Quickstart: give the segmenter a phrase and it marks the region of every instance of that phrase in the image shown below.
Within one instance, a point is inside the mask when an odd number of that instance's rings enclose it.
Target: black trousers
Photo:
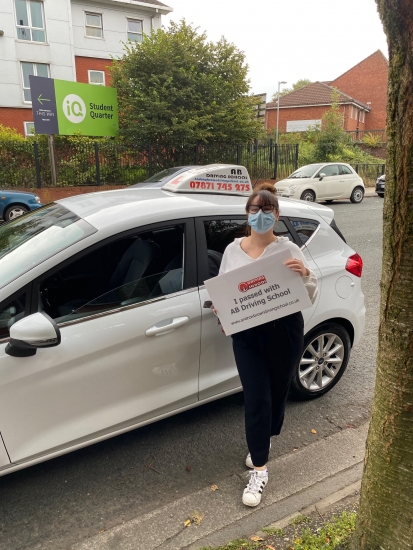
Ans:
[[[246,437],[249,450],[253,464],[258,467],[263,466],[267,463],[271,436],[279,434],[283,425],[286,402],[292,377],[302,353],[304,334],[304,325],[302,313],[298,312],[279,319],[232,335],[234,354],[244,393]]]

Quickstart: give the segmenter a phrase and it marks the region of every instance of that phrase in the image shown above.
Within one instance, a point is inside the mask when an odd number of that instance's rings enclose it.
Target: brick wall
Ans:
[[[118,185],[114,186],[107,185],[103,186],[87,186],[71,187],[49,188],[43,188],[39,189],[35,188],[18,188],[14,189],[17,190],[36,193],[41,199],[41,201],[45,204],[61,199],[81,194],[85,194],[93,192],[97,192],[122,189],[128,186],[123,185]]]
[[[386,125],[387,92],[388,74],[388,64],[387,60],[381,51],[377,51],[354,67],[329,84],[335,87],[354,98],[365,103],[371,102],[371,112],[366,114],[364,129],[369,130],[385,129]]]
[[[108,67],[112,65],[112,61],[107,59],[103,59],[90,57],[85,57],[75,56],[76,73],[76,77],[78,82],[85,83],[89,83],[88,74],[88,70],[105,71],[105,86],[111,86],[111,80],[109,72]]]
[[[24,126],[23,122],[32,122],[33,120],[32,110],[27,108],[10,108],[0,107],[0,123],[4,126],[10,127],[15,129],[24,136]]]
[[[287,121],[304,120],[317,120],[321,119],[325,112],[329,110],[331,106],[317,106],[313,107],[280,108],[279,121],[279,132],[282,133],[286,132],[286,125]],[[345,130],[355,130],[357,126],[357,121],[350,117],[351,105],[340,105],[340,111],[343,115],[344,127]],[[267,130],[275,130],[276,126],[277,109],[271,109],[267,110],[266,119]],[[360,120],[358,126],[360,130],[364,130],[366,125],[362,122]]]

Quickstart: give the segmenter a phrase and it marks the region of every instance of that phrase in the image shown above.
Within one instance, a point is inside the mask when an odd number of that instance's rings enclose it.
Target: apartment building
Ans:
[[[157,0],[0,0],[0,124],[14,128],[24,135],[30,135],[33,129],[29,75],[33,75],[100,85],[110,85],[110,76],[108,70],[113,58],[120,58],[124,52],[124,44],[129,41],[141,43],[143,35],[161,27],[161,17],[171,12],[172,8]]]

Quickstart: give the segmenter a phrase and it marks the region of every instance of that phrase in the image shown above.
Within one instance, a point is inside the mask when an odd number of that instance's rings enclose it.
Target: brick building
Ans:
[[[157,0],[1,0],[0,5],[0,49],[0,124],[14,128],[24,135],[29,135],[33,127],[29,75],[34,75],[106,86],[110,85],[109,67],[112,63],[111,59],[119,57],[124,53],[124,43],[129,40],[140,42],[144,34],[161,27],[161,16],[171,12],[172,8]]]
[[[321,123],[322,116],[331,106],[331,94],[335,88],[339,93],[338,101],[343,118],[343,128],[348,131],[355,130],[385,130],[386,124],[388,62],[380,49],[331,82],[315,82],[281,97],[279,109],[279,132],[305,131],[307,128]],[[267,103],[266,112],[266,126],[268,130],[276,129],[277,101]]]

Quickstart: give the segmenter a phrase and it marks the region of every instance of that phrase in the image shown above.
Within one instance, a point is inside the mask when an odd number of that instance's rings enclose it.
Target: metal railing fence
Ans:
[[[298,158],[299,146],[290,144],[275,145],[273,140],[253,141],[246,144],[227,143],[191,144],[184,144],[172,147],[159,146],[155,144],[148,144],[146,148],[140,149],[128,146],[115,140],[104,140],[96,141],[78,138],[72,141],[64,140],[56,140],[55,144],[58,187],[66,187],[88,185],[129,185],[141,182],[156,173],[168,167],[184,165],[201,165],[217,163],[226,163],[244,165],[248,170],[253,182],[258,179],[279,179],[287,176],[298,168]],[[52,186],[51,170],[48,146],[45,140],[28,140],[24,141],[7,141],[0,147],[0,186],[4,188],[39,188]]]

